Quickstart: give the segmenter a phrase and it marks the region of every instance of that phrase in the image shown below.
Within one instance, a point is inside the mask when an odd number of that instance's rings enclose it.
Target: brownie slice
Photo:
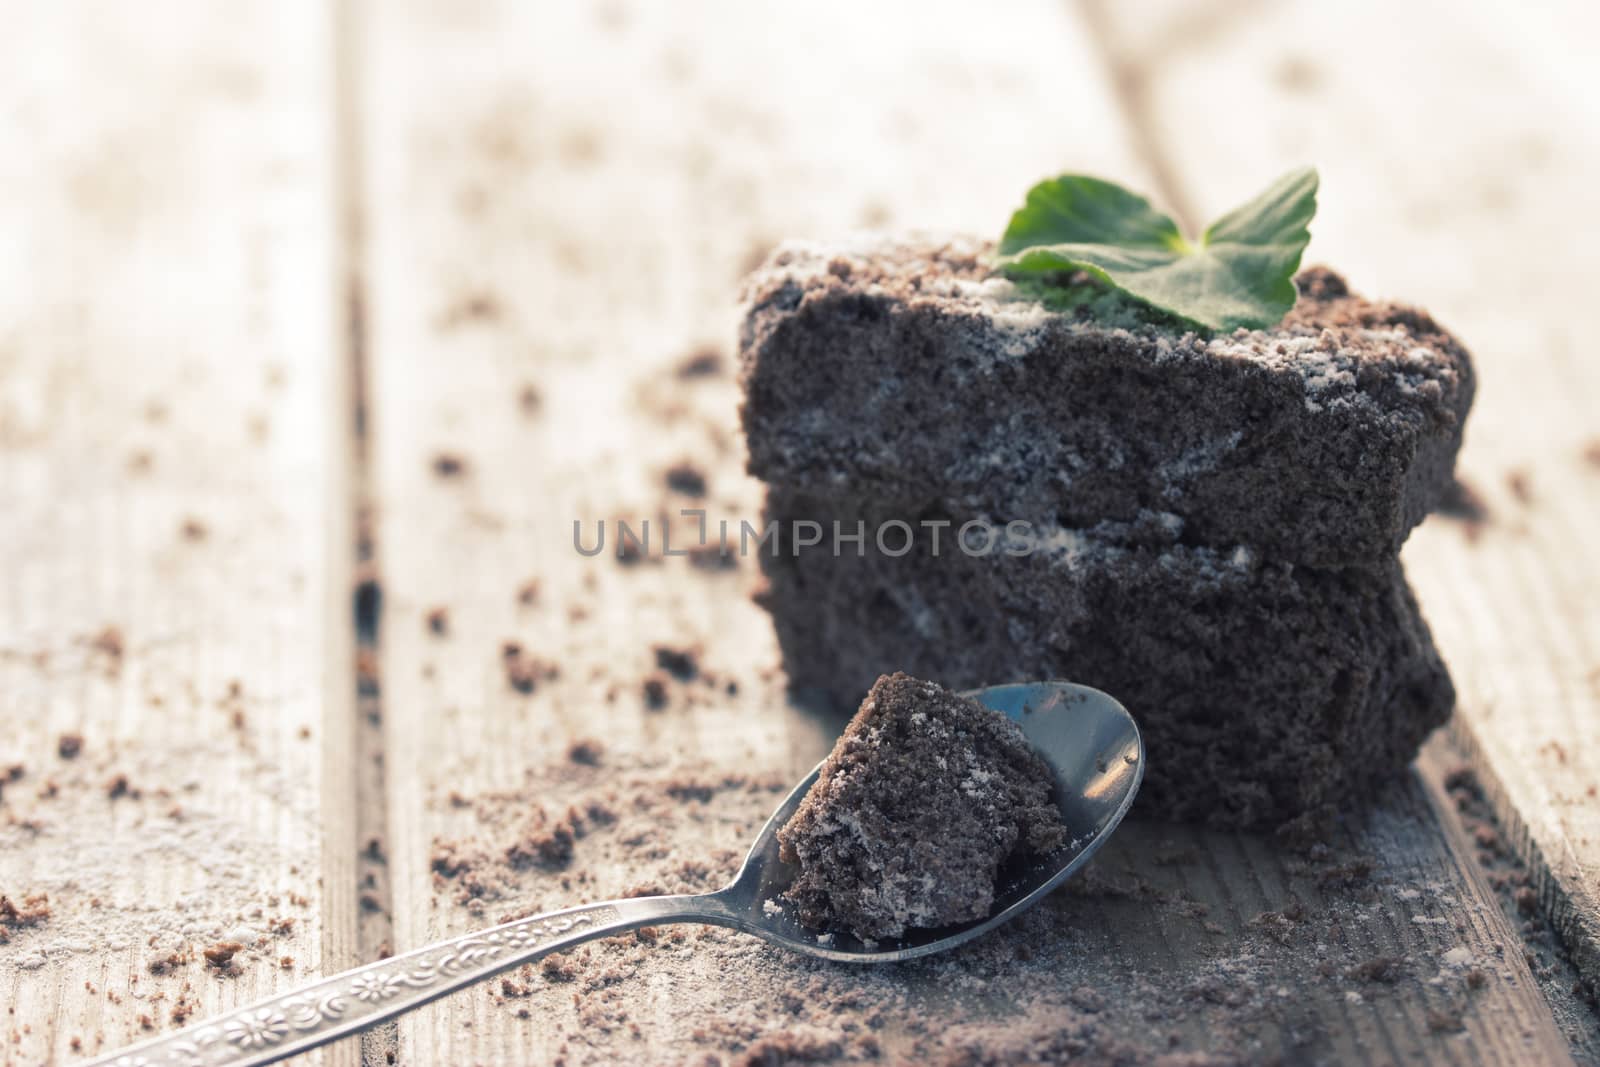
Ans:
[[[804,925],[821,930],[844,929],[865,940],[898,938],[910,927],[930,928],[980,920],[990,915],[998,874],[1013,856],[1046,854],[1063,844],[1066,831],[1051,795],[1053,776],[1016,724],[1004,715],[929,682],[898,673],[879,677],[844,732],[794,816],[778,833],[782,859],[800,866],[788,896]]]
[[[1223,546],[1247,544],[1271,558],[1327,566],[1366,563],[1395,551],[1448,487],[1474,385],[1468,354],[1422,311],[1352,296],[1337,276],[1323,269],[1301,274],[1301,300],[1279,327],[1210,338],[1142,322],[1126,306],[1106,299],[1073,313],[1052,311],[986,270],[983,242],[884,239],[837,245],[784,244],[750,280],[741,339],[743,418],[754,475],[796,491],[848,486],[853,494],[938,498],[968,514],[1050,516],[1069,528],[1156,511],[1180,516],[1190,541]]]
[[[1170,515],[1146,514],[1133,523],[1106,522],[1078,530],[1038,521],[1025,527],[1033,549],[1021,555],[1023,527],[995,527],[991,552],[973,555],[953,544],[962,521],[925,502],[819,497],[772,488],[767,509],[786,540],[761,556],[769,583],[761,598],[771,611],[792,685],[820,689],[842,705],[885,669],[902,669],[956,688],[1054,678],[1091,685],[1115,695],[1141,724],[1149,753],[1139,809],[1149,815],[1229,826],[1275,827],[1325,807],[1355,802],[1406,766],[1428,732],[1448,719],[1455,693],[1396,558],[1364,568],[1320,570],[1265,558],[1249,547],[1218,548],[1186,544],[1183,523]],[[917,538],[904,556],[880,552],[873,532],[893,520],[908,522]],[[787,537],[795,519],[822,521],[828,531],[819,545],[797,549]],[[832,545],[832,520],[851,535],[864,523],[865,543]],[[989,538],[978,528],[966,540],[974,550]],[[898,553],[905,537],[897,530],[884,540]],[[936,556],[930,533],[946,521]]]

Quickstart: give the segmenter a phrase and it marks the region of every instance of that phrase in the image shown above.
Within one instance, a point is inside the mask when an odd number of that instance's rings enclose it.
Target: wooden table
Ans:
[[[1133,822],[1084,883],[980,954],[869,975],[791,962],[731,935],[596,946],[567,973],[534,973],[442,1001],[392,1027],[308,1057],[330,1063],[781,1062],[950,1055],[966,1041],[1024,1059],[1077,1033],[1093,1049],[1220,1051],[1254,1062],[1594,1063],[1600,1032],[1581,984],[1600,981],[1600,568],[1593,563],[1600,517],[1600,368],[1580,339],[1600,255],[1589,235],[1600,168],[1600,86],[1586,52],[1600,15],[1573,0],[1517,12],[1467,0],[1436,16],[1417,4],[1015,2],[981,18],[966,4],[443,0],[117,4],[72,0],[6,10],[0,117],[0,894],[0,1063],[68,1063],[303,980],[511,913],[714,874],[839,725],[789,704],[752,567],[584,559],[570,549],[572,520],[650,516],[695,503],[662,482],[680,460],[705,473],[712,515],[753,516],[759,488],[744,475],[729,363],[738,279],[775,239],[871,226],[995,232],[1031,180],[1065,168],[1121,177],[1196,223],[1304,160],[1324,174],[1312,259],[1337,264],[1360,290],[1424,303],[1471,345],[1482,376],[1462,469],[1488,506],[1481,521],[1431,518],[1406,546],[1406,563],[1462,693],[1457,721],[1371,814],[1353,815],[1328,853],[1305,860],[1261,839]],[[659,848],[593,818],[570,858],[519,864],[502,847],[541,806],[611,788],[654,820]],[[698,651],[693,679],[665,678],[663,709],[641,693],[660,646]],[[791,992],[797,984],[874,1022],[855,1029]],[[524,693],[507,678],[506,641],[533,658]],[[598,769],[568,753],[586,737],[604,742]],[[721,369],[686,375],[684,362],[708,353]]]

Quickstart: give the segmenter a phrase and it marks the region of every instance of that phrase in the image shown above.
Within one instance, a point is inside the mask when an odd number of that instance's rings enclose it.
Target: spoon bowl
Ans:
[[[780,857],[776,833],[792,817],[818,776],[820,765],[795,787],[762,829],[732,884],[716,893],[633,898],[593,904],[536,915],[464,935],[328,977],[130,1048],[89,1061],[88,1067],[117,1067],[200,1064],[204,1067],[244,1067],[272,1063],[367,1028],[481,980],[591,939],[670,922],[696,922],[734,928],[804,955],[857,963],[901,961],[953,948],[1014,917],[1082,867],[1124,817],[1143,778],[1144,751],[1138,728],[1125,708],[1104,692],[1061,681],[994,686],[964,694],[1014,720],[1048,765],[1054,778],[1053,794],[1067,829],[1067,842],[1052,853],[1002,871],[991,914],[982,920],[938,929],[910,930],[902,940],[868,943],[845,933],[820,934],[797,924],[782,900],[797,871]]]
[[[962,694],[1014,720],[1051,770],[1054,780],[1053,795],[1067,830],[1066,843],[1052,853],[1002,870],[990,915],[982,920],[934,929],[909,929],[903,939],[867,943],[844,931],[819,934],[796,921],[781,899],[797,873],[794,866],[780,859],[777,832],[793,816],[818,776],[820,764],[793,789],[762,829],[732,885],[713,895],[729,910],[726,924],[797,952],[838,961],[867,963],[905,960],[948,950],[1016,916],[1084,866],[1126,814],[1142,781],[1144,765],[1143,741],[1134,719],[1120,703],[1100,690],[1067,682],[1037,682],[993,686]]]

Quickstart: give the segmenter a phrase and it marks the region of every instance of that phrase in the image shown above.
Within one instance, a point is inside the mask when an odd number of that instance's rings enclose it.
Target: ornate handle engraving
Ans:
[[[606,903],[530,917],[358,968],[256,1003],[133,1048],[91,1061],[83,1067],[246,1067],[273,1062],[362,1029],[472,983],[561,948],[650,920],[648,915],[623,918],[617,904]]]

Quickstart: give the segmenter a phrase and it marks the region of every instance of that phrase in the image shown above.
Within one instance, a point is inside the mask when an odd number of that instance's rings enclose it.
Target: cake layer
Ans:
[[[1231,826],[1276,826],[1321,808],[1355,801],[1372,786],[1396,775],[1453,708],[1454,691],[1396,559],[1369,567],[1322,570],[1263,558],[1250,548],[1219,549],[1179,543],[1184,524],[1167,514],[1077,531],[1045,524],[977,527],[967,531],[969,553],[954,543],[962,521],[937,508],[772,490],[767,517],[779,523],[779,552],[761,554],[769,585],[761,597],[773,616],[790,680],[796,687],[819,689],[845,708],[882,673],[900,670],[959,689],[1006,682],[1062,679],[1102,688],[1124,703],[1139,722],[1150,753],[1139,808],[1145,814]],[[795,521],[821,523],[822,543],[795,550]],[[861,556],[854,541],[833,542],[832,521],[847,535],[864,532]],[[803,541],[816,532],[801,525]]]
[[[1192,543],[1250,546],[1269,558],[1328,566],[1369,563],[1395,551],[1448,486],[1474,384],[1468,354],[1419,310],[1352,297],[1338,277],[1322,269],[1302,274],[1300,303],[1277,328],[1208,339],[1131,320],[1125,306],[1106,299],[1076,312],[1051,311],[1002,279],[988,277],[981,243],[879,240],[836,246],[785,244],[751,280],[741,337],[744,420],[752,474],[790,489],[936,497],[972,513],[1050,515],[1067,527],[1134,517],[1146,509],[1179,515]]]

